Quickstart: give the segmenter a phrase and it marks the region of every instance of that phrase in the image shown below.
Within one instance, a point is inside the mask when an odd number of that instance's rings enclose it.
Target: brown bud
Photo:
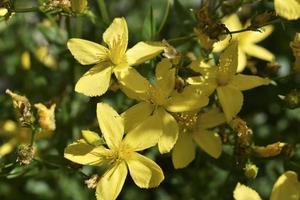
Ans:
[[[165,40],[163,40],[163,44],[167,47],[163,49],[165,50],[164,51],[163,56],[169,59],[174,65],[178,65],[181,59],[181,53],[176,50],[176,48],[171,45]]]
[[[95,189],[99,180],[100,177],[96,174],[92,175],[89,179],[85,180],[85,183],[89,189]]]
[[[17,158],[17,162],[21,162],[19,163],[26,165],[30,163],[34,157],[35,152],[35,148],[32,146],[27,144],[23,144],[19,146],[17,154],[18,154]]]

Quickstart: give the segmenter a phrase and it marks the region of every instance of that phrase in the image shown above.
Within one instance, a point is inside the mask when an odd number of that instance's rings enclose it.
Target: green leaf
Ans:
[[[142,36],[145,41],[149,41],[154,40],[154,38],[156,34],[156,26],[154,17],[153,13],[153,9],[152,4],[149,10],[148,14],[144,20],[143,28],[142,32]]]

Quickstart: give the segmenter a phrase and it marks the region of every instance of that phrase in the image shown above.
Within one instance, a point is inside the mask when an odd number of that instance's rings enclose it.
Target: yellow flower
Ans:
[[[216,89],[217,93],[218,99],[222,107],[224,113],[226,117],[227,122],[229,122],[238,114],[242,107],[243,103],[243,96],[242,91],[247,90],[263,85],[267,85],[271,82],[267,79],[256,76],[250,75],[236,74],[236,70],[238,65],[238,46],[237,41],[234,41],[224,52],[220,57],[219,65],[216,67],[201,67],[199,63],[198,70],[194,65],[193,69],[197,69],[203,76],[199,77],[195,77],[189,78],[188,83],[201,86],[205,85],[206,90],[210,91]]]
[[[256,44],[257,43],[263,40],[273,32],[273,26],[266,26],[260,29],[263,32],[255,31],[249,31],[235,34],[231,35],[233,40],[238,40],[238,51],[239,49],[238,58],[238,65],[237,72],[242,72],[245,68],[247,63],[247,59],[246,54],[257,58],[271,62],[275,59],[274,55],[266,49]],[[233,14],[225,19],[224,23],[230,31],[235,31],[243,29],[247,26],[243,27],[237,15]],[[219,52],[226,48],[230,44],[231,37],[228,35],[225,39],[219,42],[215,43],[213,51],[215,52]]]
[[[298,174],[292,171],[287,171],[280,176],[275,183],[272,190],[270,200],[296,200],[300,199],[300,184],[298,180]],[[261,200],[261,198],[258,193],[254,190],[242,184],[238,183],[234,191],[234,199],[237,200]]]
[[[121,84],[123,79],[128,75],[137,79],[141,78],[141,76],[132,66],[140,64],[154,57],[163,51],[164,47],[161,45],[152,45],[144,42],[140,42],[130,49],[127,50],[128,38],[128,32],[126,20],[123,18],[115,18],[112,23],[104,33],[103,38],[104,42],[108,45],[108,48],[105,47],[96,43],[81,39],[73,38],[68,41],[67,45],[72,54],[79,63],[83,65],[90,65],[95,64],[95,66],[93,67],[80,78],[75,87],[75,91],[88,96],[99,96],[105,93],[108,89],[112,73],[114,73]]]
[[[218,109],[214,108],[205,113],[201,114],[195,111],[187,113],[181,113],[175,114],[175,118],[176,118],[179,124],[180,132],[178,139],[172,151],[172,158],[173,164],[176,169],[185,167],[194,160],[196,151],[194,141],[207,153],[213,157],[217,158],[221,155],[222,149],[222,144],[220,136],[216,133],[207,129],[213,128],[225,122],[226,120],[224,114],[218,111]]]
[[[0,17],[4,17],[8,12],[8,10],[6,8],[2,7],[0,7]]]
[[[171,63],[168,59],[164,59],[156,66],[156,81],[154,84],[150,84],[146,79],[140,80],[139,82],[129,76],[125,81],[125,86],[135,85],[139,87],[135,90],[130,90],[124,87],[123,90],[130,98],[135,98],[141,102],[125,111],[122,115],[125,121],[125,129],[130,130],[142,122],[150,116],[157,118],[161,127],[162,133],[158,143],[159,151],[162,153],[167,153],[172,149],[177,140],[179,131],[177,122],[173,116],[168,112],[183,112],[198,109],[208,104],[208,98],[209,94],[205,94],[201,89],[193,86],[188,86],[180,93],[174,91],[175,85],[175,68],[173,68]]]
[[[295,20],[299,18],[300,18],[300,0],[274,0],[274,5],[276,13],[280,16],[289,20]]]
[[[47,46],[40,46],[42,47],[38,47],[35,51],[35,55],[36,57],[42,64],[51,69],[56,69],[58,65],[58,64],[55,58],[51,53],[50,55],[49,47]]]
[[[48,108],[44,105],[40,103],[36,104],[33,105],[37,108],[37,110],[39,118],[38,120],[41,128],[45,131],[50,132],[54,131],[56,129],[55,118],[55,110],[56,104],[51,105],[51,106],[52,107]]]
[[[97,185],[96,194],[98,200],[113,200],[117,198],[122,188],[129,170],[131,176],[136,185],[142,188],[148,188],[157,187],[161,182],[165,178],[161,169],[154,161],[136,152],[144,150],[153,146],[157,143],[160,133],[158,120],[154,117],[150,117],[141,124],[129,132],[124,137],[124,127],[122,119],[115,110],[105,103],[97,103],[97,117],[101,131],[106,142],[108,148],[100,144],[101,139],[95,132],[89,131],[83,131],[84,139],[81,139],[67,147],[64,154],[65,158],[77,163],[84,165],[108,165],[108,169],[100,179]]]

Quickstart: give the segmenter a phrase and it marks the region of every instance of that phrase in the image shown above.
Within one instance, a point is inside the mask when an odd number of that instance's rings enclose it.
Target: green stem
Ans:
[[[39,12],[40,11],[39,7],[32,7],[30,8],[15,8],[13,11],[13,12],[20,13],[35,12]]]
[[[104,23],[108,25],[110,21],[109,16],[108,14],[106,5],[104,0],[97,0],[97,1],[101,15],[102,19],[103,19]]]

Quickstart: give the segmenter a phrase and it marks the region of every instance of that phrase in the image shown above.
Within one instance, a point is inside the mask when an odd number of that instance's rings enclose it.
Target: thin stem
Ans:
[[[104,0],[97,0],[97,1],[101,15],[102,18],[105,24],[109,24],[110,21],[109,16],[108,14],[106,5]]]
[[[13,12],[20,13],[35,12],[39,12],[40,11],[39,7],[32,7],[30,8],[15,8],[13,11]]]

